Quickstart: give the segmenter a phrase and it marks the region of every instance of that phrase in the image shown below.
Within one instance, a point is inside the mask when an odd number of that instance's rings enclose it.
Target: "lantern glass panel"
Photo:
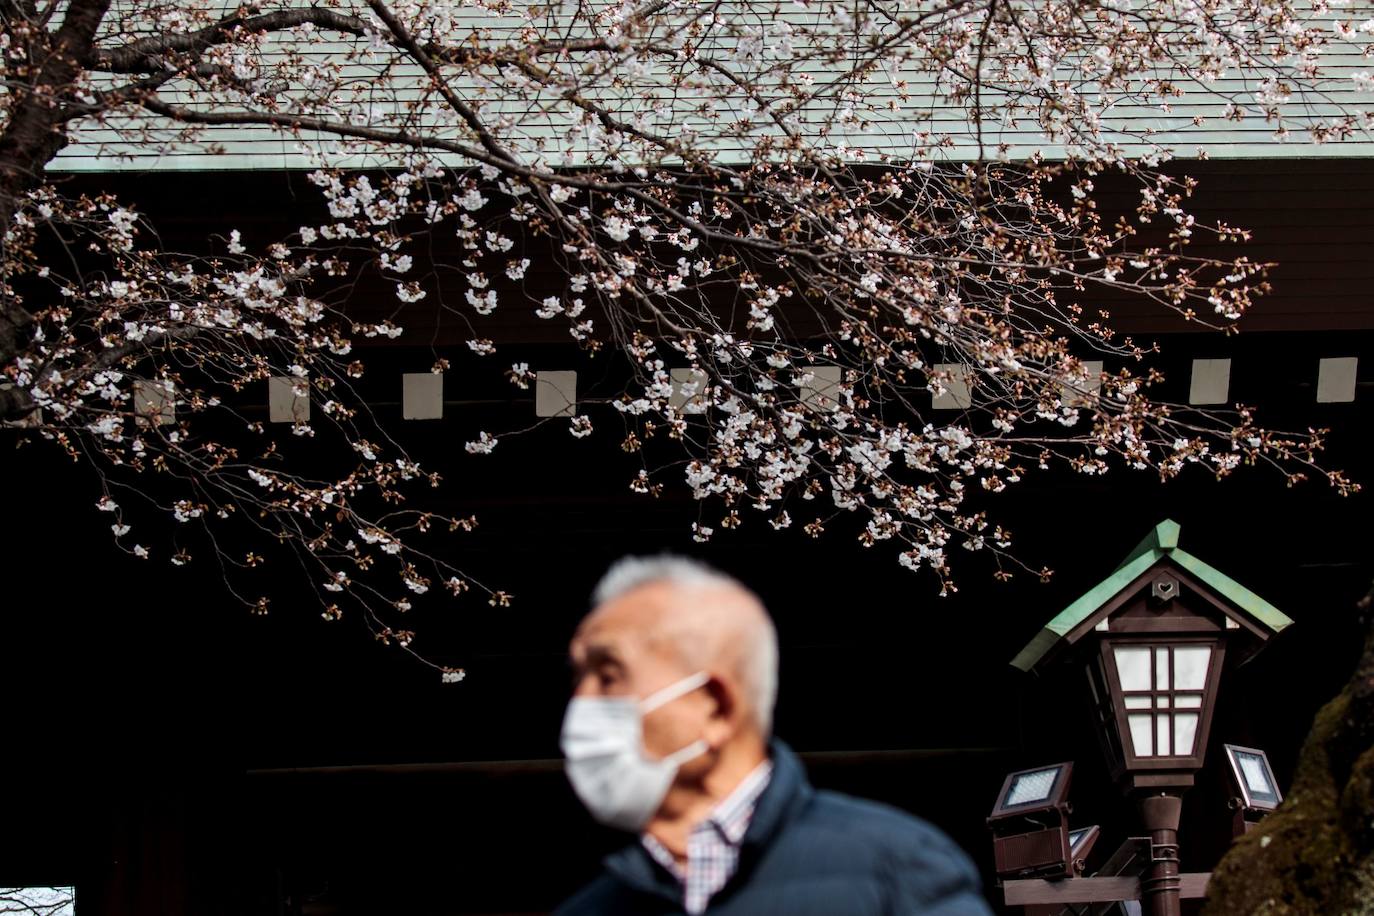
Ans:
[[[1150,689],[1151,650],[1147,647],[1119,646],[1113,648],[1120,684],[1124,691],[1145,691]]]
[[[1094,656],[1087,666],[1086,670],[1094,700],[1094,708],[1097,716],[1099,732],[1109,759],[1114,761],[1122,759],[1123,753],[1120,735],[1118,731],[1115,711],[1107,683],[1104,659],[1100,656]]]
[[[1199,691],[1204,689],[1212,648],[1205,646],[1176,647],[1173,652],[1175,667],[1173,686],[1175,690],[1192,690]]]
[[[1219,673],[1223,651],[1214,640],[1207,640],[1191,634],[1157,632],[1152,637],[1105,638],[1094,656],[1100,673],[1107,676],[1111,689],[1110,728],[1104,720],[1103,727],[1122,748],[1117,755],[1107,754],[1116,768],[1132,769],[1137,761],[1143,769],[1200,763],[1204,707],[1212,678]],[[1109,680],[1114,664],[1116,680]],[[1240,764],[1232,761],[1238,773]]]
[[[1174,718],[1174,756],[1187,756],[1193,753],[1199,717],[1198,713],[1175,713]]]
[[[1135,756],[1145,757],[1154,755],[1153,740],[1153,716],[1146,714],[1132,714],[1127,717]]]

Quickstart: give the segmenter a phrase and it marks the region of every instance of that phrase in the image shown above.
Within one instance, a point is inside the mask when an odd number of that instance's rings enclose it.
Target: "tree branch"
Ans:
[[[280,31],[308,24],[361,37],[366,36],[371,30],[366,20],[327,9],[313,7],[279,11],[253,16],[235,15],[195,32],[152,36],[138,39],[120,47],[111,49],[95,49],[87,62],[88,68],[116,73],[132,73],[155,72],[165,69],[161,57],[167,54],[179,53],[196,55],[213,46],[233,42],[238,32],[259,32]]]

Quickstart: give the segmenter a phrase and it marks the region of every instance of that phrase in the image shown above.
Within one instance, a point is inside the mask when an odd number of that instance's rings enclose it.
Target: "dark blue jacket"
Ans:
[[[774,768],[771,780],[761,796],[742,843],[739,870],[712,899],[706,912],[712,916],[990,916],[977,873],[966,855],[935,827],[893,808],[811,788],[798,758],[782,743],[774,740],[771,751]],[[636,843],[606,858],[605,873],[558,909],[554,916],[669,916],[683,913],[681,889],[676,879]]]

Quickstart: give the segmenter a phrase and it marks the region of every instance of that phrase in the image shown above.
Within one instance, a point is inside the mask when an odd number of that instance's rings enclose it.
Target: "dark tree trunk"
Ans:
[[[1232,847],[1213,874],[1204,916],[1351,916],[1374,913],[1374,610],[1373,590],[1360,604],[1370,629],[1355,674],[1344,690],[1318,712],[1301,753],[1292,786],[1282,806]]]
[[[67,143],[66,120],[72,99],[70,94],[90,55],[96,33],[107,12],[111,0],[72,0],[59,28],[52,33],[36,19],[33,4],[2,0],[6,31],[23,50],[23,75],[11,85],[8,116],[0,135],[0,260],[10,257],[5,237],[23,195],[40,184],[48,164]],[[19,350],[29,315],[10,295],[0,295],[0,366],[9,362]]]
[[[9,226],[19,196],[39,183],[47,164],[66,144],[65,116],[71,101],[70,94],[90,55],[95,35],[109,8],[110,0],[73,0],[59,28],[51,34],[37,22],[6,24],[13,36],[22,28],[28,68],[27,77],[13,87],[8,120],[0,137],[0,226]],[[6,3],[6,13],[21,16],[22,9]]]

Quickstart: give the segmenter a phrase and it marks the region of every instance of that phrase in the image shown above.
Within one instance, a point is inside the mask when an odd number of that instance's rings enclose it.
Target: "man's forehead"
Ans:
[[[593,647],[626,649],[637,643],[642,643],[660,624],[669,600],[668,590],[652,583],[630,591],[595,608],[580,624],[573,640],[574,648],[581,647],[585,649]]]
[[[572,642],[573,654],[590,652],[620,654],[637,639],[637,635],[628,628],[599,620],[589,620],[578,628]]]

